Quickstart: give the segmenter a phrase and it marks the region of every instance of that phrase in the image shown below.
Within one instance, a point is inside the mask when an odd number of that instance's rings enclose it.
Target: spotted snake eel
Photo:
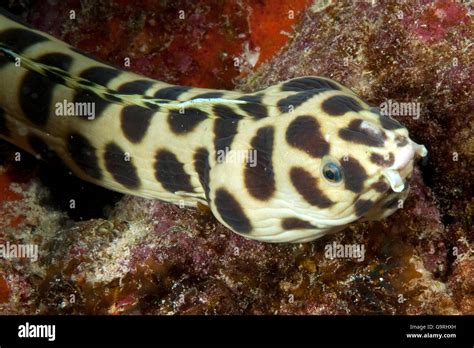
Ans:
[[[0,138],[5,140],[45,160],[58,159],[73,173],[84,180],[118,192],[190,206],[206,205],[221,223],[233,231],[248,238],[269,242],[305,242],[342,229],[356,220],[382,219],[393,213],[408,195],[408,185],[416,158],[427,154],[426,148],[412,141],[404,125],[368,105],[349,89],[328,78],[312,76],[294,78],[252,93],[175,86],[116,68],[88,56],[49,35],[29,27],[2,10],[0,14]],[[93,106],[93,115],[77,115],[77,107]],[[62,104],[75,110],[70,116],[57,114]]]

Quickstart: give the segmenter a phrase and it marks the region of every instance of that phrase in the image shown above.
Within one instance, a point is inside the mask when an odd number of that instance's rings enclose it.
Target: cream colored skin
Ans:
[[[55,88],[50,103],[51,114],[46,125],[38,127],[24,115],[18,101],[18,93],[23,78],[28,71],[24,66],[17,67],[10,63],[0,69],[0,105],[5,111],[6,124],[11,133],[7,136],[0,135],[4,139],[34,154],[25,137],[31,134],[38,136],[62,159],[75,175],[95,184],[120,192],[194,207],[199,203],[208,205],[198,174],[195,170],[193,158],[196,149],[204,147],[209,151],[210,177],[210,208],[218,220],[229,228],[233,229],[221,216],[215,204],[215,192],[223,187],[237,199],[252,226],[250,233],[242,234],[248,238],[269,242],[306,242],[341,229],[362,217],[356,215],[354,204],[356,199],[368,199],[377,202],[361,219],[381,219],[393,213],[395,208],[385,209],[383,205],[394,198],[404,200],[409,192],[407,187],[400,193],[400,185],[412,172],[416,155],[426,155],[426,149],[409,140],[407,128],[384,131],[379,116],[350,90],[338,84],[339,90],[328,90],[311,98],[288,113],[283,113],[276,107],[279,100],[298,92],[281,92],[281,84],[270,87],[255,94],[263,95],[262,102],[268,109],[268,118],[255,119],[239,108],[235,101],[244,93],[223,90],[224,96],[214,100],[205,100],[190,102],[193,106],[207,112],[210,116],[203,121],[190,133],[177,135],[172,132],[167,121],[167,115],[170,110],[182,107],[182,103],[188,101],[194,97],[213,90],[194,88],[180,95],[175,102],[161,105],[160,111],[154,115],[143,139],[138,143],[132,143],[123,134],[118,116],[124,107],[122,103],[111,103],[97,120],[88,121],[74,117],[61,117],[54,115],[54,105],[59,102],[72,100],[76,89],[59,84]],[[212,107],[216,104],[225,104],[242,117],[238,124],[237,133],[232,143],[232,151],[250,151],[252,139],[261,127],[274,126],[273,167],[276,186],[275,192],[269,200],[263,201],[254,198],[245,187],[244,172],[245,165],[237,162],[216,163],[213,128],[217,116],[213,114]],[[330,144],[330,153],[325,158],[341,159],[348,156],[357,160],[368,175],[359,194],[345,189],[344,180],[336,184],[325,179],[321,172],[323,161],[289,145],[285,137],[289,123],[300,115],[309,115],[316,118],[320,126],[320,132]],[[159,149],[169,149],[184,166],[195,193],[177,192],[171,193],[154,177],[154,156]],[[103,156],[105,144],[113,141],[129,154],[142,185],[137,191],[128,189],[116,181],[105,167]],[[75,163],[66,149],[65,138],[71,130],[85,135],[96,150],[103,178],[99,180],[89,177]],[[62,52],[73,58],[69,71],[70,75],[78,75],[90,66],[107,66],[70,50],[69,46],[46,34],[38,32],[49,40],[30,46],[22,52],[22,56],[33,61],[47,52]],[[290,182],[289,171],[292,166],[302,167],[318,179],[318,187],[335,204],[328,208],[320,209],[307,202]],[[338,132],[356,118],[364,121],[364,125],[382,130],[387,137],[383,147],[371,148],[366,145],[347,142],[338,136]],[[358,101],[363,110],[358,112],[350,112],[338,117],[329,116],[321,109],[321,103],[333,95],[347,95]],[[305,228],[286,230],[281,226],[281,219],[289,217],[298,218],[315,226],[311,229]],[[109,82],[106,87],[114,91],[125,82],[147,79],[132,73],[124,73]],[[386,157],[391,153],[396,157],[392,168],[383,167],[374,163],[370,159],[372,152]],[[20,24],[0,15],[0,32],[12,28],[25,28]],[[146,95],[153,96],[155,92],[170,85],[149,79],[154,85],[146,91]],[[383,180],[392,188],[385,192],[378,192],[370,185]],[[408,141],[406,147],[397,146],[396,138],[405,137]],[[343,173],[345,180],[352,173]],[[392,176],[386,174],[390,168]]]

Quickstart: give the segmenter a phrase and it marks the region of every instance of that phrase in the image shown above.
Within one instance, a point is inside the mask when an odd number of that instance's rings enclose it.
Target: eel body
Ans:
[[[305,242],[341,229],[356,220],[381,219],[393,213],[408,194],[408,184],[416,157],[426,155],[426,148],[412,141],[403,125],[366,104],[349,89],[330,79],[322,77],[301,77],[292,79],[253,93],[174,86],[113,67],[91,58],[51,36],[28,27],[6,13],[0,12],[0,138],[44,159],[58,158],[77,176],[92,183],[120,192],[190,206],[207,205],[218,220],[233,231],[249,238],[270,242]]]

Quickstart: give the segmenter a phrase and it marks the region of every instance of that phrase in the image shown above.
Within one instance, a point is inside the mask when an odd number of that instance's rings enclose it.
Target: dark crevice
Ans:
[[[38,177],[40,181],[50,192],[49,196],[40,203],[67,212],[69,217],[76,221],[87,220],[97,218],[106,218],[106,208],[112,206],[122,198],[123,194],[111,191],[96,185],[84,181],[69,173],[69,170],[59,163],[41,161],[38,168]],[[71,200],[74,200],[75,207],[71,208]]]
[[[13,146],[7,144],[0,141],[2,146],[0,148],[0,165],[4,165],[7,170],[7,175],[11,178],[13,182],[24,183],[36,178],[40,181],[41,185],[47,188],[49,194],[42,198],[39,204],[44,207],[66,212],[71,219],[75,221],[87,220],[97,218],[106,218],[108,208],[114,206],[121,198],[123,194],[117,193],[79,179],[70,172],[59,159],[53,158],[46,162],[38,160],[33,156]],[[21,153],[21,162],[15,162],[12,156],[6,156],[17,151]],[[71,200],[74,200],[75,208],[70,208]]]

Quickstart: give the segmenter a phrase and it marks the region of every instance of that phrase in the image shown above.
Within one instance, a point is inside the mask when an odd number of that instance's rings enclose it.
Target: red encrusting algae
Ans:
[[[173,2],[149,1],[138,4],[128,0],[112,1],[93,8],[81,8],[76,0],[70,0],[59,3],[37,5],[30,13],[29,19],[37,27],[65,40],[80,49],[117,66],[154,78],[171,83],[199,87],[230,89],[234,87],[233,79],[249,72],[256,66],[263,63],[284,46],[289,38],[302,10],[309,4],[310,0],[293,0],[282,2],[277,0],[253,1],[233,1],[213,2],[203,1],[191,2],[183,0]],[[66,20],[73,10],[74,20]],[[50,13],[61,14],[55,16]],[[126,63],[127,57],[130,64]]]

